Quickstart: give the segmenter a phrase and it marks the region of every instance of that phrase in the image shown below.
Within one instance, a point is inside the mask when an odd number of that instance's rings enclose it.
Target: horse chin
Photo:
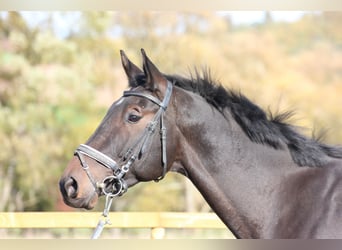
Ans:
[[[82,207],[88,210],[90,210],[94,208],[97,203],[98,199],[98,194],[95,192],[92,196],[90,200],[86,203],[84,203],[86,204]]]
[[[98,195],[95,191],[91,196],[84,198],[86,197],[80,197],[72,199],[64,199],[64,202],[69,206],[76,208],[81,208],[89,210],[93,209],[97,203],[98,199]]]

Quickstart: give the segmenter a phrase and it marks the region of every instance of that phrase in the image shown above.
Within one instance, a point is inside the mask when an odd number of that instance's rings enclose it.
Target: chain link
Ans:
[[[111,222],[108,216],[109,214],[110,209],[114,196],[106,195],[106,199],[105,206],[104,210],[94,231],[92,236],[91,239],[98,239],[102,232],[106,224],[107,225],[111,225]]]

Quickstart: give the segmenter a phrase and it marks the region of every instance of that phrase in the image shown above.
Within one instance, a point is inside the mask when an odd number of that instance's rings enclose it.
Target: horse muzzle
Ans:
[[[81,194],[77,181],[72,177],[65,177],[67,178],[62,178],[59,183],[60,190],[65,204],[75,208],[82,208],[89,209],[87,210],[93,209],[97,202],[99,197],[98,193],[94,191],[88,192],[87,193],[83,192]]]

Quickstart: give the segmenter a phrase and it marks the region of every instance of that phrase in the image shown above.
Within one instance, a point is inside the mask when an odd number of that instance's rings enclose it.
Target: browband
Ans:
[[[148,99],[159,106],[165,110],[166,110],[167,107],[170,99],[171,97],[173,85],[171,82],[167,81],[167,87],[163,101],[161,101],[153,95],[139,92],[135,91],[124,91],[123,96],[124,97],[130,96],[134,96],[143,97]]]

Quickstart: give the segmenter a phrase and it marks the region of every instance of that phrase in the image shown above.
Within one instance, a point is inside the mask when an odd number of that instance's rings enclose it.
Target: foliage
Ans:
[[[337,143],[342,141],[341,125],[342,59],[341,14],[330,12],[318,14],[308,14],[295,23],[277,23],[268,18],[266,23],[249,26],[233,26],[228,17],[214,13],[162,12],[123,12],[46,13],[46,21],[37,26],[32,26],[17,11],[0,14],[0,139],[1,143],[0,158],[0,211],[39,210],[55,210],[58,202],[58,179],[77,145],[85,141],[98,124],[113,100],[119,97],[126,86],[126,81],[119,58],[119,49],[124,49],[133,61],[140,63],[139,49],[143,47],[163,72],[187,75],[192,67],[210,67],[214,77],[227,86],[240,90],[263,107],[276,111],[291,108],[298,110],[298,125],[311,128],[314,122],[319,127],[327,127],[331,129],[326,138],[328,142]],[[188,209],[207,210],[198,194],[192,194],[194,205],[189,205],[188,186],[179,175],[172,174],[160,183],[139,184],[115,202],[115,209],[132,211],[161,210],[183,211]],[[56,15],[65,19],[76,16],[66,38],[60,38],[52,25]],[[97,209],[102,209],[101,203]]]

